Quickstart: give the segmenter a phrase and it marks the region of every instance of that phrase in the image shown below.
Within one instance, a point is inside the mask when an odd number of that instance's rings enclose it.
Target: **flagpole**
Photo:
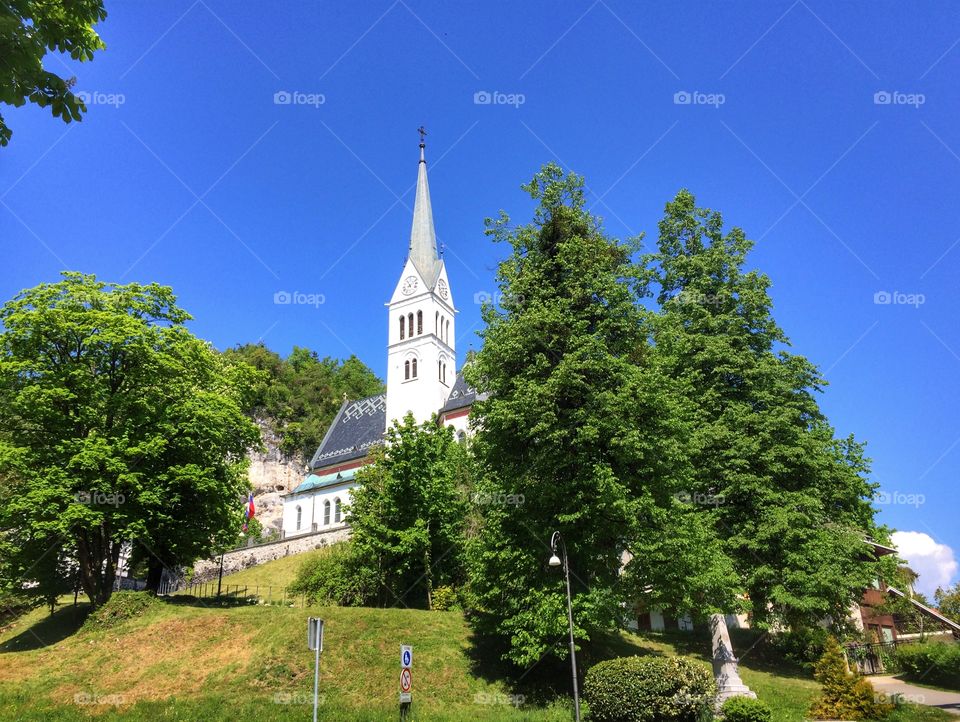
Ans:
[[[218,585],[218,589],[217,596],[219,597],[221,593],[221,589],[223,573],[224,552],[222,552],[221,555],[219,569]]]

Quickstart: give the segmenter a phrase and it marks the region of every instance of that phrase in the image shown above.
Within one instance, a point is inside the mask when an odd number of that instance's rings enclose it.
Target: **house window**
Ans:
[[[404,362],[405,376],[405,380],[409,380],[410,378],[410,361],[408,360]]]
[[[336,497],[334,504],[334,521],[338,524],[341,520],[341,501],[339,497]]]
[[[296,530],[300,530],[302,523],[302,508],[298,505],[296,508]]]
[[[423,315],[422,311],[417,311],[417,334],[419,335],[423,333]]]
[[[405,337],[405,318],[402,314],[399,319],[399,337],[402,341]]]
[[[328,499],[327,501],[324,502],[324,507],[323,524],[326,526],[330,524],[331,505]]]

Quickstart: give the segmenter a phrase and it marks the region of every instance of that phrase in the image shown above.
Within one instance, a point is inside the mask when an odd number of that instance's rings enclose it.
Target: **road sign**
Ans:
[[[401,704],[408,704],[412,702],[412,695],[409,693],[405,693],[401,692],[399,700]]]
[[[401,645],[401,667],[408,668],[412,666],[413,652],[412,646],[408,645]]]
[[[322,619],[312,617],[308,619],[308,649],[312,651],[323,651],[323,635],[324,623]]]
[[[412,683],[411,672],[409,668],[405,668],[401,671],[400,680],[400,684],[401,692],[406,693],[410,693],[412,689]]]

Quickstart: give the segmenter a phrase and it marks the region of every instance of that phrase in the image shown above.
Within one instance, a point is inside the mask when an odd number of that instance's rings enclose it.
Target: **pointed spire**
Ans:
[[[418,169],[418,177],[409,247],[409,256],[420,273],[428,287],[432,288],[439,273],[439,261],[426,168],[424,152],[425,146],[424,137],[426,132],[421,125],[419,131],[421,136],[420,145],[420,157]]]

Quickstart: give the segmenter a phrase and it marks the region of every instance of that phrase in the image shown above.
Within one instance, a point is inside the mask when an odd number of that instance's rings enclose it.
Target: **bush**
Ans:
[[[302,563],[295,579],[288,591],[294,594],[305,594],[310,603],[319,604],[330,604],[342,606],[363,606],[375,598],[378,585],[371,575],[357,560],[351,542],[343,542],[332,546],[318,554],[313,555]]]
[[[809,670],[823,655],[829,634],[826,629],[818,627],[778,632],[771,636],[771,645],[780,657]]]
[[[894,655],[894,661],[906,678],[916,681],[960,690],[960,644],[939,642],[922,642],[898,646]]]
[[[439,586],[432,590],[431,598],[432,606],[432,610],[439,611],[449,611],[459,609],[459,602],[457,590],[449,586]]]
[[[875,691],[871,683],[856,672],[849,672],[841,649],[836,639],[830,636],[826,643],[824,654],[816,664],[814,675],[822,687],[822,692],[811,708],[810,714],[815,719],[838,719],[847,720],[880,719],[886,716],[893,706],[878,702]]]
[[[120,591],[114,593],[108,601],[98,609],[90,614],[83,625],[84,629],[104,630],[113,628],[130,619],[142,616],[157,605],[162,604],[152,594],[145,592]]]
[[[772,712],[769,706],[757,699],[741,696],[728,698],[720,709],[725,722],[771,722]]]
[[[683,658],[637,657],[623,657],[598,663],[589,670],[585,678],[584,695],[590,706],[592,720],[598,722],[696,722],[706,716],[712,707],[716,690],[712,674],[705,665]]]

